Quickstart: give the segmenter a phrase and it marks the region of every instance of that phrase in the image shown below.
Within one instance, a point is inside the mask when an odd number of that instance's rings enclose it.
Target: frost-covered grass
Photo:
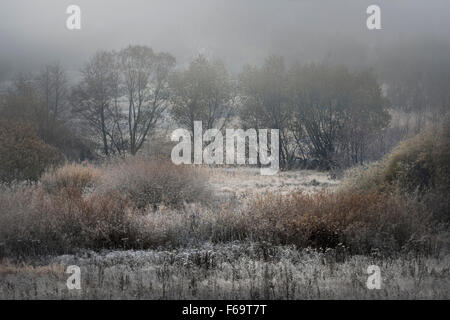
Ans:
[[[43,259],[34,265],[17,265],[4,261],[0,267],[0,299],[18,298],[28,299],[301,299],[450,299],[450,255],[424,258],[408,255],[386,258],[381,258],[375,253],[369,256],[350,256],[339,250],[329,250],[323,252],[307,249],[299,250],[292,246],[272,246],[266,243],[234,242],[218,245],[206,243],[199,247],[166,251],[160,250],[86,252]],[[68,265],[78,265],[81,269],[81,290],[68,290],[65,283],[68,275],[63,272]],[[381,270],[382,286],[380,290],[369,290],[366,286],[368,265],[378,265]]]
[[[259,168],[237,167],[231,167],[229,168],[201,168],[209,177],[209,182],[213,190],[221,194],[231,196],[244,197],[255,194],[259,194],[269,192],[275,192],[279,194],[286,194],[297,191],[311,193],[327,189],[333,189],[339,185],[339,181],[330,179],[329,173],[310,170],[281,171],[272,176],[267,176],[261,175]]]

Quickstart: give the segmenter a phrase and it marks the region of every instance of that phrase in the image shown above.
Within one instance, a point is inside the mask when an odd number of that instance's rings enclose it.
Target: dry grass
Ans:
[[[47,275],[55,276],[59,278],[64,278],[65,269],[62,263],[57,264],[43,265],[33,265],[24,263],[16,264],[6,259],[0,260],[0,276],[5,277],[13,275],[32,274],[36,276],[49,276]]]

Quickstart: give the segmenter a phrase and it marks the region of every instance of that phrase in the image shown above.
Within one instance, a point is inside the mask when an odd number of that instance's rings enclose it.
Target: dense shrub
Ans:
[[[421,193],[437,189],[450,192],[450,119],[447,119],[444,124],[436,128],[430,128],[421,133],[416,136],[405,141],[398,146],[389,157],[386,164],[385,179],[388,184],[395,185],[399,187],[401,191],[409,193],[417,191]]]
[[[378,252],[389,254],[412,248],[431,253],[437,252],[438,234],[434,235],[435,227],[426,204],[401,195],[377,190],[373,187],[370,192],[350,192],[343,190],[336,192],[322,192],[311,194],[296,192],[286,195],[266,194],[234,203],[206,207],[201,203],[210,196],[205,192],[206,182],[199,170],[136,158],[126,160],[100,167],[69,165],[48,173],[43,178],[42,184],[13,184],[0,186],[0,255],[55,253],[69,252],[79,248],[131,248],[138,249],[181,246],[209,241],[224,242],[250,239],[261,243],[284,244],[293,244],[298,247],[335,248],[350,253],[369,253]],[[361,190],[371,183],[363,182]],[[379,177],[378,168],[373,175]]]
[[[10,182],[14,180],[38,180],[41,175],[48,167],[56,165],[62,161],[62,155],[54,148],[46,144],[38,136],[34,127],[23,122],[12,122],[0,121],[0,181],[6,182]]]
[[[393,252],[401,250],[410,241],[425,234],[427,230],[428,217],[419,206],[399,197],[394,197],[384,193],[359,194],[353,193],[332,193],[326,192],[310,195],[300,192],[287,195],[267,195],[259,197],[243,212],[239,222],[245,230],[257,239],[285,244],[293,244],[302,247],[332,248],[338,246],[344,246],[355,253],[367,253],[376,249],[386,252]]]
[[[432,213],[436,219],[447,221],[450,219],[450,200],[448,196],[450,188],[450,118],[447,117],[439,126],[431,127],[415,136],[404,141],[389,155],[383,161],[364,167],[356,168],[349,171],[341,189],[345,192],[367,193],[374,192],[387,192],[416,199],[426,206],[428,211]]]
[[[187,203],[207,200],[204,177],[195,169],[184,167],[179,167],[166,162],[131,158],[101,166],[69,164],[54,170],[47,171],[43,176],[40,184],[33,185],[14,183],[7,185],[0,185],[0,255],[20,254],[27,255],[33,254],[70,252],[77,248],[141,248],[170,243],[181,245],[191,231],[187,226],[192,215],[183,209]],[[207,238],[211,235],[205,231],[204,236]],[[191,223],[198,225],[194,218]]]
[[[91,165],[69,164],[47,172],[43,175],[40,181],[47,192],[55,193],[64,188],[74,188],[82,191],[86,188],[92,188],[100,183],[100,178],[102,174],[101,170]]]
[[[134,203],[136,208],[141,209],[147,206],[157,207],[161,204],[175,208],[179,208],[185,203],[206,201],[209,197],[206,187],[206,183],[207,177],[203,176],[198,170],[181,166],[176,166],[169,161],[151,160],[152,161],[139,158],[130,158],[126,160],[107,167],[102,184],[98,191],[105,192],[116,191],[129,197]]]
[[[350,170],[347,178],[343,186],[352,191],[358,191],[367,192],[375,189],[379,190],[388,189],[392,191],[409,194],[417,192],[423,194],[432,191],[441,191],[450,192],[450,116],[441,125],[428,128],[417,135],[404,141],[384,160],[366,167]]]
[[[366,194],[321,193],[309,195],[301,193],[280,196],[271,194],[258,197],[240,208],[225,206],[218,210],[197,204],[188,205],[175,209],[161,206],[157,211],[150,207],[140,210],[136,209],[135,204],[127,195],[116,191],[83,194],[79,188],[63,188],[55,193],[48,193],[38,185],[4,188],[0,193],[0,251],[0,255],[56,253],[70,252],[79,248],[131,248],[138,249],[181,246],[201,243],[205,241],[222,242],[250,239],[263,243],[282,244],[293,244],[299,247],[332,248],[343,248],[349,253],[369,253],[377,250],[385,255],[413,247],[431,253],[436,252],[436,242],[431,231],[428,217],[421,206],[401,198],[380,193]]]
[[[0,212],[0,241],[6,249],[6,254],[24,254],[28,255],[40,253],[57,253],[68,252],[81,247],[97,248],[106,247],[119,247],[123,238],[133,233],[128,229],[130,222],[128,218],[131,208],[128,201],[118,194],[111,193],[106,196],[92,195],[84,197],[78,188],[63,188],[57,193],[51,195],[38,186],[21,186],[2,190],[0,194],[0,204],[2,208]]]
[[[385,172],[386,165],[386,161],[379,161],[363,166],[355,167],[346,171],[345,176],[340,188],[341,191],[353,193],[359,193],[378,192],[386,189]]]

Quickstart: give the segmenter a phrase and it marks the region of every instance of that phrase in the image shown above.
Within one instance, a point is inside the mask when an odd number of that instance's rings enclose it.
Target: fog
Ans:
[[[94,0],[0,0],[0,79],[5,80],[20,72],[34,72],[44,64],[59,62],[73,75],[77,72],[89,56],[99,49],[119,49],[130,44],[148,45],[157,51],[167,51],[176,57],[179,66],[186,64],[192,57],[201,52],[211,57],[222,59],[232,72],[238,72],[244,63],[258,64],[269,54],[283,55],[288,61],[326,61],[345,64],[350,67],[376,64],[388,53],[396,50],[400,56],[409,54],[412,48],[420,48],[420,55],[425,56],[433,47],[448,48],[450,41],[449,2],[445,0],[396,0],[382,1],[348,0],[344,1],[318,0],[132,0],[126,1]],[[381,7],[382,30],[369,31],[366,26],[366,7],[375,3]],[[81,7],[81,30],[67,30],[66,25],[66,9],[71,3]]]

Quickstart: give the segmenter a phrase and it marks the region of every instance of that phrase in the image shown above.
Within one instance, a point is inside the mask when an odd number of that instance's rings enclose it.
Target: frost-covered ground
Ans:
[[[256,168],[221,168],[205,169],[207,175],[210,176],[210,183],[213,189],[220,194],[229,195],[234,195],[238,196],[248,194],[270,192],[286,194],[293,191],[300,190],[307,192],[314,192],[325,189],[333,188],[340,184],[338,180],[329,179],[329,173],[310,170],[300,170],[280,172],[272,176],[265,176],[260,174],[260,170]]]
[[[205,244],[198,248],[190,248],[168,251],[144,251],[84,252],[74,255],[44,258],[35,266],[16,266],[5,264],[0,268],[1,281],[0,298],[49,299],[82,299],[287,299],[431,299],[450,299],[450,256],[422,259],[411,257],[383,258],[375,256],[346,256],[345,251],[329,250],[324,253],[305,249],[299,250],[289,246],[271,246],[266,244],[244,243],[235,242],[221,245]],[[81,290],[68,290],[66,286],[67,275],[63,272],[68,265],[78,265],[81,269]],[[369,290],[366,286],[368,266],[376,264],[381,268],[382,286],[380,290]]]

